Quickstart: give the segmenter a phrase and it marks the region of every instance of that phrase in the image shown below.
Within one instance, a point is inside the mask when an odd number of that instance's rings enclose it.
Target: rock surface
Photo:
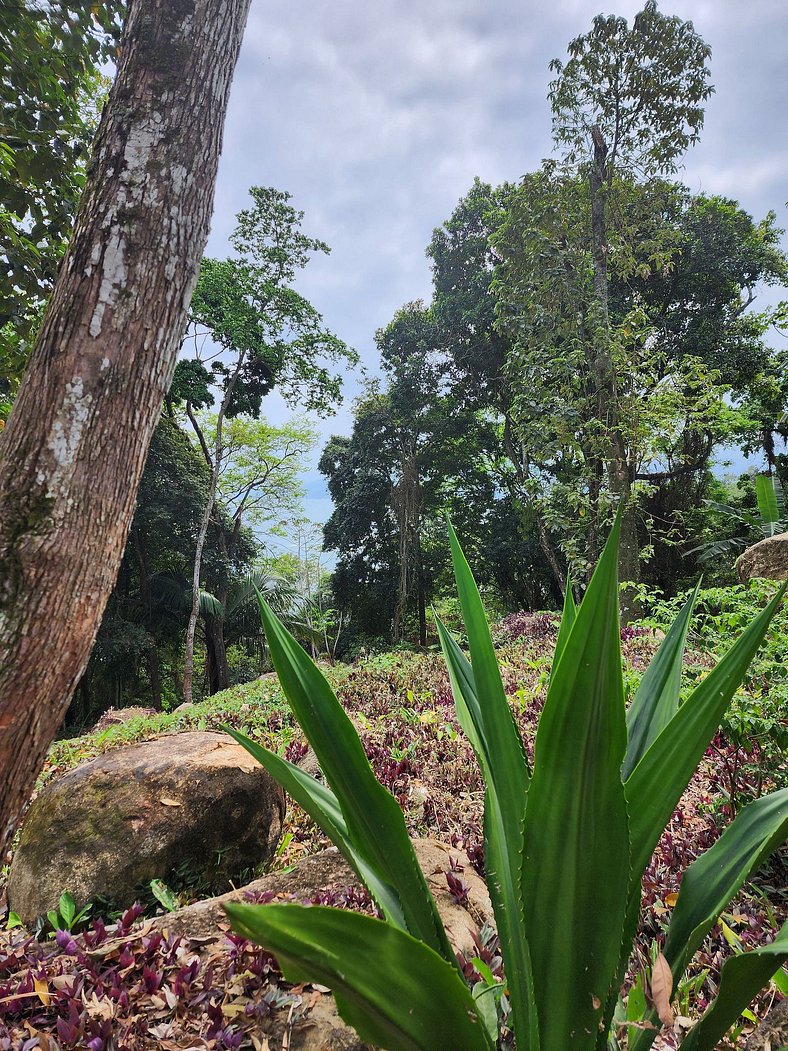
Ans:
[[[788,580],[788,531],[775,536],[767,538],[747,549],[739,558],[736,563],[736,570],[740,581],[745,582],[753,578],[765,578],[775,580]]]
[[[137,706],[131,706],[119,709],[113,708],[107,709],[98,720],[93,728],[94,731],[102,731],[114,726],[122,725],[138,717],[142,716],[149,717],[161,714],[154,709]]]
[[[222,906],[227,902],[255,898],[264,893],[285,898],[309,901],[328,890],[340,890],[359,885],[358,878],[335,848],[330,848],[301,862],[290,872],[270,874],[232,892],[181,909],[155,920],[162,930],[200,944],[202,953],[209,953],[212,947],[230,927]],[[492,918],[492,908],[485,883],[474,870],[465,852],[430,839],[415,839],[413,844],[416,855],[426,876],[453,948],[475,956],[476,952],[473,936],[481,925]],[[275,1012],[267,1030],[273,1046],[287,1047],[291,1051],[373,1051],[340,1018],[331,995],[305,994],[301,1008],[286,1021]],[[446,878],[447,870],[464,883],[465,905],[460,905],[449,890]]]
[[[8,905],[27,923],[57,904],[61,892],[68,889],[80,904],[100,896],[122,905],[130,905],[152,878],[166,878],[175,867],[187,867],[190,875],[216,888],[250,867],[266,862],[276,851],[285,811],[284,793],[272,778],[241,747],[224,735],[205,731],[170,735],[111,751],[66,773],[42,789],[27,814],[8,877]]]
[[[285,873],[273,873],[221,896],[201,901],[173,912],[157,921],[170,932],[192,938],[218,937],[219,928],[228,926],[223,906],[227,902],[241,900],[266,892],[308,901],[327,889],[342,889],[360,885],[358,878],[335,847],[301,861],[293,870]],[[454,951],[476,954],[474,936],[485,922],[492,920],[493,911],[486,885],[473,868],[465,852],[428,838],[413,840],[414,851],[426,877]],[[449,890],[445,874],[454,867],[453,875],[463,881],[465,896],[465,904],[460,904]]]
[[[784,1047],[788,1046],[788,1000],[783,1000],[771,1009],[763,1022],[751,1036],[746,1044],[745,1051],[779,1051]]]

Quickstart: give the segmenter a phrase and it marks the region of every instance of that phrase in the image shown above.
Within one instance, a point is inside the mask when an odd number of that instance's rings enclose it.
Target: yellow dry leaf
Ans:
[[[40,979],[35,979],[34,983],[35,991],[43,1005],[46,1007],[50,1007],[51,998],[48,987],[47,981]]]
[[[160,797],[160,803],[166,806],[175,807],[179,807],[183,805],[180,801],[174,800],[168,797]]]

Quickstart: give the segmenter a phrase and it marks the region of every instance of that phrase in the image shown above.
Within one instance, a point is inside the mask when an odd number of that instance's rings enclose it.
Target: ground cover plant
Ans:
[[[688,600],[648,668],[627,712],[621,663],[617,573],[618,519],[578,611],[568,588],[548,692],[530,765],[509,709],[485,614],[471,573],[452,531],[452,556],[472,662],[441,623],[437,622],[460,722],[485,776],[485,859],[506,973],[509,1021],[520,1051],[558,1051],[616,1046],[616,1026],[630,1028],[629,1049],[650,1048],[660,1024],[672,1024],[671,992],[718,916],[754,869],[785,839],[788,828],[788,790],[753,801],[683,876],[663,951],[656,953],[650,973],[651,1005],[630,996],[624,1010],[618,995],[638,926],[641,878],[664,829],[760,644],[783,593],[777,596],[680,707],[681,658],[695,598]],[[375,778],[356,731],[322,675],[260,599],[264,627],[283,689],[321,764],[328,788],[291,763],[233,730],[229,731],[276,777],[340,849],[375,899],[383,919],[297,905],[227,905],[235,930],[272,950],[293,981],[319,981],[333,989],[341,1015],[367,1040],[388,1048],[492,1048],[499,1037],[495,999],[504,1004],[503,987],[492,975],[468,989],[417,862],[399,805]],[[788,923],[771,942],[726,963],[717,996],[682,1042],[691,1051],[711,1051],[788,956]]]
[[[311,987],[290,986],[280,974],[271,956],[237,935],[220,941],[209,952],[182,940],[171,960],[166,944],[150,947],[150,915],[157,902],[152,898],[124,939],[96,904],[86,934],[55,940],[48,925],[38,941],[21,926],[6,932],[0,908],[0,1047],[15,1048],[35,1039],[26,1025],[65,1048],[119,1048],[145,1040],[191,1048],[251,1047],[320,994]],[[429,835],[467,850],[479,874],[485,874],[483,831],[484,784],[472,750],[457,720],[447,672],[441,657],[431,652],[389,651],[349,665],[320,665],[359,733],[375,775],[401,803],[410,835]],[[139,713],[130,721],[58,741],[50,751],[42,783],[94,755],[160,734],[197,729],[217,729],[225,722],[291,760],[299,761],[308,748],[274,676],[268,675],[189,707],[165,714]],[[675,905],[681,871],[717,840],[727,819],[724,756],[729,743],[718,734],[675,809],[647,867],[637,944],[625,983],[643,997],[653,950],[662,944]],[[716,993],[723,963],[739,950],[765,944],[788,915],[787,871],[783,854],[762,867],[713,926],[674,993],[678,1019],[699,1016]],[[548,631],[541,618],[517,617],[518,631],[505,623],[494,631],[503,685],[529,760],[553,660],[557,623]],[[703,591],[690,628],[684,662],[684,694],[707,675],[719,654],[774,593],[774,585],[741,591],[748,607],[722,643],[706,623]],[[287,868],[326,845],[326,836],[300,808],[290,804],[277,868]],[[625,684],[635,692],[658,643],[648,624],[622,629]],[[764,692],[762,677],[778,675],[784,606],[773,620],[757,660],[778,662],[759,679],[745,678],[734,704],[757,706]],[[189,903],[203,892],[175,874],[166,881]],[[329,901],[357,908],[359,888],[339,887]],[[94,922],[108,931],[98,957],[89,947]],[[772,988],[752,1006],[753,1017],[761,1018],[775,995]],[[485,980],[476,963],[467,958],[463,970],[472,983]],[[477,956],[500,979],[499,952]],[[35,992],[35,980],[48,982],[50,1000],[46,1006]],[[196,971],[188,988],[176,979],[183,965]],[[674,1047],[677,1037],[666,1031],[659,1046]],[[746,1038],[735,1031],[727,1047],[740,1047]],[[765,793],[775,786],[771,769],[762,783]],[[251,999],[260,1005],[257,1013],[245,1013]],[[755,1022],[740,1019],[745,1035]],[[159,977],[142,981],[146,967]],[[664,628],[676,609],[658,621]],[[244,980],[247,969],[261,974]]]

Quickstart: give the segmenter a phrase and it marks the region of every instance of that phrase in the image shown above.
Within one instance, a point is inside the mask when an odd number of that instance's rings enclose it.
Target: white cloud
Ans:
[[[228,115],[210,252],[223,254],[235,212],[245,205],[249,185],[273,185],[292,192],[295,205],[305,211],[304,228],[332,245],[332,256],[313,261],[299,285],[323,313],[327,324],[375,366],[374,333],[404,301],[429,297],[429,268],[424,252],[434,227],[444,221],[477,174],[487,181],[515,180],[550,151],[550,113],[546,97],[550,58],[564,56],[568,40],[588,30],[600,0],[556,0],[544,9],[515,0],[378,0],[291,1],[278,4],[254,0]],[[788,200],[784,55],[785,0],[663,0],[662,10],[690,19],[712,47],[712,73],[717,92],[709,102],[703,141],[688,157],[684,177],[691,187],[737,197],[757,218]],[[349,401],[322,433],[349,431]],[[636,0],[604,4],[629,18],[643,5]],[[272,400],[267,408],[280,419],[283,411]]]

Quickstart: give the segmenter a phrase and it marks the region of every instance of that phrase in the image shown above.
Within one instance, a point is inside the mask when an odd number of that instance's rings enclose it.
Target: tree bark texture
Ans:
[[[250,0],[130,0],[116,79],[103,115],[74,231],[19,395],[0,445],[0,859],[16,827],[46,753],[88,659],[121,560],[148,448],[172,375],[209,226],[224,117]]]
[[[229,687],[229,668],[223,629],[223,622],[221,618],[210,616],[205,618],[206,658],[208,686],[208,691],[211,696]]]

